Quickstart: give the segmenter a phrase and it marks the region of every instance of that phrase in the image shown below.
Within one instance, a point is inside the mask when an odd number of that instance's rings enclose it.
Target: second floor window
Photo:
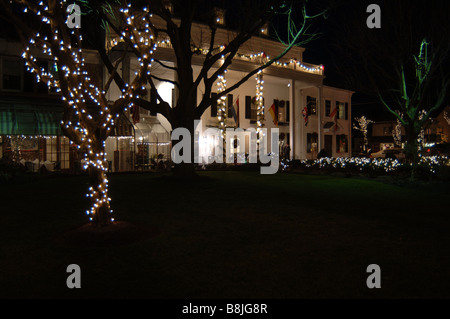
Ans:
[[[22,90],[22,63],[20,60],[16,59],[3,58],[2,60],[2,89],[5,90],[19,91]]]
[[[348,103],[347,103],[336,101],[337,114],[337,118],[347,120],[348,118]]]
[[[306,101],[308,113],[308,115],[316,115],[317,113],[317,100],[315,97],[307,96]]]

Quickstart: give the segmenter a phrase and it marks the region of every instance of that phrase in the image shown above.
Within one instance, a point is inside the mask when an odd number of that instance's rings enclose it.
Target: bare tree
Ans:
[[[366,26],[365,15],[360,15],[367,3],[361,2],[353,18],[352,13],[339,23],[337,32],[344,32],[348,35],[335,46],[346,58],[341,70],[355,90],[377,97],[386,110],[404,126],[406,137],[405,151],[408,161],[413,164],[413,177],[420,157],[418,140],[422,129],[429,119],[441,111],[449,97],[450,78],[449,43],[448,11],[436,1],[423,6],[423,2],[397,0],[399,1],[380,1],[382,20],[381,29],[370,29]]]

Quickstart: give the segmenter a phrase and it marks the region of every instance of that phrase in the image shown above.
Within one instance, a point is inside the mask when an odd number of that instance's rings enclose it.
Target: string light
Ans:
[[[257,126],[256,130],[257,134],[257,142],[259,145],[261,137],[262,137],[261,134],[264,134],[262,129],[264,126],[265,118],[264,114],[264,110],[265,106],[264,107],[263,88],[264,81],[263,78],[263,74],[261,70],[257,72],[256,81],[256,98],[257,116],[256,123],[257,121]]]
[[[217,100],[217,114],[218,126],[221,133],[221,138],[225,140],[225,134],[227,117],[226,100],[226,96],[224,95]],[[217,88],[217,92],[220,94],[221,92],[225,91],[226,87],[226,80],[224,76],[225,75],[219,75],[218,78]],[[227,73],[225,69],[224,74]]]
[[[82,37],[78,29],[68,29],[65,23],[59,24],[57,19],[46,12],[55,10],[42,1],[37,4],[28,4],[24,7],[23,12],[40,16],[43,23],[50,24],[52,32],[47,36],[38,32],[31,36],[22,55],[24,59],[27,70],[35,74],[37,80],[55,88],[61,93],[61,97],[66,106],[61,126],[64,132],[84,155],[84,169],[89,169],[91,181],[87,196],[91,201],[91,208],[85,212],[94,224],[102,223],[110,223],[114,220],[110,203],[111,199],[108,195],[108,180],[105,175],[108,170],[105,148],[105,140],[112,132],[116,123],[115,119],[132,104],[132,100],[138,98],[150,72],[152,56],[158,46],[149,27],[142,29],[138,22],[150,25],[148,10],[144,10],[142,19],[129,13],[130,4],[119,10],[127,27],[120,36],[120,41],[125,41],[138,52],[140,68],[131,84],[127,84],[123,90],[120,98],[124,99],[121,109],[111,108],[106,97],[106,92],[92,81],[89,70],[85,64],[82,47]],[[39,65],[37,59],[31,52],[31,47],[39,49],[50,60],[53,67],[47,71]],[[60,36],[68,31],[74,38]],[[71,119],[71,111],[77,119],[74,123]],[[87,108],[87,104],[96,105],[96,108]],[[62,5],[66,5],[65,0]],[[54,3],[51,5],[61,5]],[[105,219],[107,215],[111,216]]]
[[[444,118],[448,124],[449,126],[450,124],[450,118],[448,114],[447,110],[445,110],[443,115],[444,117]]]
[[[392,137],[393,135],[394,142],[397,146],[401,146],[402,144],[402,125],[401,121],[397,118],[397,123],[392,132]]]
[[[343,157],[334,158],[330,157],[325,157],[315,160],[299,160],[299,166],[309,169],[354,169],[361,172],[375,172],[392,173],[397,172],[404,167],[409,168],[414,164],[410,163],[402,163],[397,159],[385,158],[367,158],[353,157],[349,158]],[[450,165],[450,158],[447,156],[422,156],[417,164],[427,168],[429,173],[435,174],[438,168],[446,165]],[[290,161],[282,161],[282,168],[285,169],[289,168]]]

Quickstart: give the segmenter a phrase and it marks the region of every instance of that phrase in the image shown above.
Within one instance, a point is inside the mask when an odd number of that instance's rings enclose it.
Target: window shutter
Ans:
[[[211,93],[211,97],[213,100],[211,106],[211,117],[216,117],[217,115],[217,93]]]
[[[326,100],[325,103],[325,116],[329,117],[328,116],[330,115],[331,111],[331,102],[330,100]]]
[[[274,113],[277,123],[279,120],[279,100],[275,99],[273,101],[274,108],[275,107]]]
[[[309,133],[307,133],[307,153],[311,153],[311,134]]]
[[[348,104],[346,101],[345,106],[345,120],[348,120]]]
[[[245,99],[245,118],[247,119],[251,119],[251,96],[246,96]]]
[[[228,94],[227,97],[227,115],[228,113],[227,117],[229,118],[232,118],[233,116],[232,112],[233,100],[233,94]]]
[[[339,108],[340,103],[337,101],[336,102],[336,118],[339,119],[340,118],[339,115],[340,115],[339,112],[340,111]]]
[[[309,96],[307,96],[307,100],[306,101],[307,105],[307,109],[308,115],[311,115],[311,97]]]
[[[290,118],[290,102],[288,101],[286,101],[286,107],[285,105],[286,111],[286,122],[289,122]]]

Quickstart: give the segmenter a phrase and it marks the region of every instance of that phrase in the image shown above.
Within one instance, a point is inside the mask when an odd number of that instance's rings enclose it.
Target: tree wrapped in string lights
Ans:
[[[358,130],[358,131],[362,132],[364,141],[364,150],[366,150],[368,145],[368,128],[369,124],[373,123],[373,121],[369,119],[364,116],[359,117],[355,118],[357,124],[354,125],[354,129]]]
[[[112,103],[107,100],[106,95],[112,80],[116,77],[120,59],[116,62],[115,66],[109,68],[109,78],[104,87],[100,87],[91,80],[94,75],[90,73],[85,61],[86,51],[83,47],[83,38],[79,28],[70,28],[66,20],[68,6],[66,1],[42,1],[38,3],[27,1],[16,1],[23,12],[18,13],[16,7],[2,1],[2,5],[12,22],[17,26],[18,34],[25,45],[23,56],[28,70],[36,75],[37,80],[57,89],[63,101],[64,111],[61,127],[64,134],[84,155],[84,167],[89,172],[89,190],[86,196],[91,200],[91,207],[86,212],[94,226],[106,226],[114,221],[108,193],[107,165],[105,147],[105,141],[112,133],[119,117],[124,112],[133,107],[135,102],[139,103],[140,96],[146,93],[144,85],[148,82],[152,54],[156,48],[153,29],[149,28],[137,30],[135,26],[136,17],[130,14],[128,5],[119,10],[120,17],[127,22],[121,36],[131,40],[134,48],[140,55],[140,66],[133,81],[129,83],[123,82],[121,96]],[[53,74],[38,64],[38,56],[43,54],[56,66],[57,72]],[[150,15],[144,11],[140,18],[144,22]],[[32,23],[25,23],[29,18]]]
[[[393,129],[392,134],[394,140],[394,144],[398,146],[401,146],[402,144],[402,124],[400,120],[398,119],[397,118],[397,122]]]

